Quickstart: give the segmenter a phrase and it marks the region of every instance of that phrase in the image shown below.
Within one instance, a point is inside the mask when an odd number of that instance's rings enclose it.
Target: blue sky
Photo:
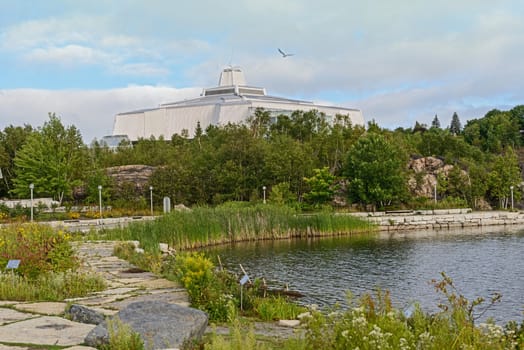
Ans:
[[[202,88],[216,86],[221,69],[229,65],[237,65],[243,68],[249,84],[265,87],[269,94],[361,109],[367,121],[374,119],[383,127],[411,127],[417,121],[430,124],[435,114],[446,127],[456,110],[463,124],[470,118],[479,118],[492,108],[507,109],[524,102],[524,63],[524,5],[523,1],[445,0],[437,1],[395,0],[374,0],[354,2],[331,0],[318,1],[278,0],[225,2],[202,0],[195,2],[154,0],[144,1],[74,0],[22,1],[0,0],[0,127],[28,124],[39,126],[46,122],[48,112],[56,112],[65,124],[78,126],[86,143],[111,133],[114,114],[136,109],[154,107],[161,103],[199,96]],[[276,48],[295,53],[293,57],[281,58]]]

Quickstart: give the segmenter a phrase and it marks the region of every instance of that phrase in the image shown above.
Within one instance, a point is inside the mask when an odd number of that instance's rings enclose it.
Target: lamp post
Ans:
[[[511,196],[511,208],[513,211],[514,207],[514,201],[513,192],[514,186],[510,186]]]
[[[262,187],[263,191],[263,203],[266,204],[266,186],[264,186]]]
[[[437,203],[437,182],[435,182],[434,187],[434,202]]]
[[[98,185],[99,199],[99,211],[100,219],[102,219],[102,186],[100,185]]]
[[[33,195],[34,185],[32,182],[29,186],[30,190],[30,204],[31,208],[30,215],[30,221],[33,222]]]
[[[149,187],[150,193],[150,200],[151,216],[155,215],[154,214],[153,207],[153,186],[151,186]]]

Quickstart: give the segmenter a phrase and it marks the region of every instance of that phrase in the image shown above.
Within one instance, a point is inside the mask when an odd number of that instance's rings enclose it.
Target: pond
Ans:
[[[428,312],[438,311],[437,304],[443,301],[442,294],[438,294],[430,281],[441,278],[440,272],[445,272],[453,281],[458,291],[471,300],[479,296],[488,299],[494,292],[502,293],[501,301],[489,308],[478,321],[483,321],[490,317],[500,324],[513,320],[522,322],[524,309],[524,229],[492,227],[475,229],[430,231],[415,231],[305,240],[263,241],[218,247],[206,250],[211,255],[219,255],[225,267],[241,275],[240,263],[251,277],[264,277],[271,285],[280,288],[287,284],[290,290],[299,291],[306,296],[299,301],[306,304],[332,305],[339,303],[346,306],[346,291],[350,291],[357,297],[367,292],[372,292],[378,289],[390,291],[393,302],[396,307],[403,309],[417,301]]]

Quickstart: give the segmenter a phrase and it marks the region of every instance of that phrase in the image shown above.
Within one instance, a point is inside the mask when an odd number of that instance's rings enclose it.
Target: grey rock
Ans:
[[[72,321],[88,324],[92,324],[97,325],[101,323],[105,320],[105,316],[98,312],[81,305],[74,304],[66,311]]]
[[[123,324],[129,325],[135,333],[140,334],[146,349],[180,348],[186,342],[193,339],[197,340],[201,338],[205,331],[207,326],[208,318],[207,314],[199,310],[178,305],[157,301],[144,301],[130,304],[112,317],[121,320]],[[109,337],[106,322],[100,324],[93,330],[89,333],[85,339],[85,344],[94,347],[98,347],[109,342]]]

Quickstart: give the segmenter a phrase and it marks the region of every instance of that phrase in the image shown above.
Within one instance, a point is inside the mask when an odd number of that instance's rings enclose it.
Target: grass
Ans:
[[[9,273],[0,274],[0,300],[33,301],[62,301],[69,298],[83,297],[93,292],[104,290],[106,286],[105,282],[102,278],[98,276],[82,274],[74,272],[63,272],[61,273],[49,273],[41,275],[35,279],[29,279],[25,277]]]
[[[138,240],[145,250],[153,251],[158,250],[158,242],[166,243],[177,249],[190,249],[205,246],[241,241],[247,241],[304,237],[314,237],[338,235],[346,235],[372,231],[373,227],[367,222],[350,215],[338,215],[331,212],[321,212],[304,215],[289,207],[270,205],[247,205],[229,204],[213,208],[205,207],[197,207],[189,211],[178,211],[162,216],[154,221],[134,223],[126,227],[104,230],[100,233],[105,239],[116,240]]]

